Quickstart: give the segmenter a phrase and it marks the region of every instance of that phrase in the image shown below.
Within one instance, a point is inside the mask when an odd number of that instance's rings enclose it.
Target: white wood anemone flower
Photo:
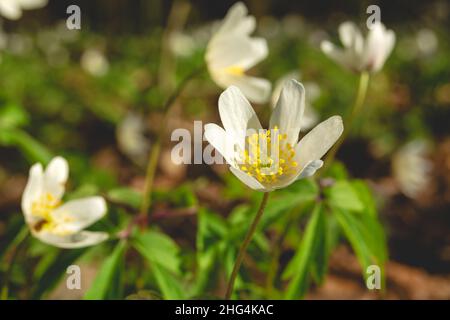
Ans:
[[[271,85],[268,80],[251,76],[245,74],[246,71],[254,66],[262,60],[268,55],[268,47],[265,39],[256,37],[250,37],[256,26],[255,18],[252,16],[247,16],[247,8],[243,3],[239,2],[231,7],[219,28],[212,36],[207,47],[205,58],[210,75],[217,85],[224,89],[231,85],[237,86],[250,101],[257,103],[265,103],[269,98],[271,89]]]
[[[69,201],[63,204],[61,200],[65,190],[65,184],[68,178],[69,169],[67,161],[61,157],[54,157],[44,171],[43,166],[39,163],[33,165],[30,170],[29,178],[22,197],[22,210],[27,224],[33,236],[45,243],[62,248],[78,248],[95,245],[107,239],[109,234],[102,232],[98,232],[84,231],[84,229],[103,217],[106,213],[107,209],[105,200],[100,196],[88,197]]]
[[[336,62],[346,68],[354,72],[362,72],[364,71],[373,73],[379,71],[383,66],[387,58],[392,51],[395,43],[395,34],[392,30],[388,30],[381,22],[375,22],[369,31],[367,37],[364,39],[358,27],[353,23],[348,21],[341,24],[338,31],[343,48],[339,48],[329,41],[326,40],[321,43],[321,48],[324,53]]]
[[[299,141],[299,136],[305,104],[305,90],[302,84],[294,80],[289,80],[284,86],[270,120],[270,129],[264,131],[251,105],[238,88],[233,86],[224,91],[219,98],[219,112],[224,129],[215,124],[205,124],[205,136],[208,141],[224,158],[230,166],[230,169],[234,175],[249,187],[256,190],[266,192],[285,187],[297,180],[311,176],[323,165],[322,157],[333,145],[343,132],[343,125],[341,117],[333,116],[319,124]]]
[[[315,83],[311,82],[304,82],[305,89],[308,93],[305,98],[305,108],[302,119],[302,123],[300,124],[302,132],[306,131],[310,129],[319,122],[319,115],[316,111],[312,105],[313,101],[317,99],[320,95],[320,90],[319,86]],[[275,108],[282,89],[287,81],[294,80],[300,81],[301,76],[299,72],[296,70],[290,72],[286,74],[276,81],[272,94],[271,101],[272,108]]]
[[[15,20],[19,19],[22,15],[22,10],[27,10],[38,9],[43,7],[47,4],[48,0],[0,0],[0,15],[6,18],[11,20]]]
[[[430,147],[426,141],[420,140],[413,140],[400,148],[394,155],[392,159],[392,163],[393,175],[398,183],[400,190],[407,196],[411,198],[415,198],[426,189],[430,182],[430,176],[433,166],[432,162],[427,157]]]

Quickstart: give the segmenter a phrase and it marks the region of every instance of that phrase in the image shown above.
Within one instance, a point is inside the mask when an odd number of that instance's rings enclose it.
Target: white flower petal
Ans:
[[[22,11],[18,3],[14,0],[1,0],[0,3],[0,14],[6,18],[11,20],[15,20],[19,19],[22,15]]]
[[[222,24],[216,34],[224,34],[232,32],[236,29],[237,25],[239,27],[247,15],[248,11],[244,3],[240,2],[237,2],[229,9],[224,19],[223,20]],[[246,27],[244,23],[243,30],[248,31],[248,25]],[[251,33],[254,30],[250,30]]]
[[[315,172],[323,166],[323,161],[321,160],[314,160],[307,163],[300,172],[297,178],[296,177],[297,180],[309,177],[315,174]]]
[[[271,88],[271,84],[268,80],[261,78],[243,75],[241,76],[226,75],[226,81],[228,85],[232,85],[238,87],[247,99],[255,103],[263,103],[267,102],[270,96]]]
[[[286,83],[282,90],[276,106],[272,114],[270,121],[270,128],[277,126],[282,134],[287,134],[287,142],[294,146],[297,142],[299,133],[301,128],[302,115],[303,116],[305,105],[305,90],[302,84],[297,81],[292,79]]]
[[[205,137],[210,144],[224,157],[228,164],[233,165],[234,153],[234,147],[235,143],[232,138],[228,135],[224,129],[217,125],[212,123],[210,123],[205,125]]]
[[[71,249],[86,247],[95,245],[104,241],[108,239],[108,234],[104,232],[99,232],[83,231],[78,233],[70,235],[58,235],[47,232],[40,232],[34,234],[37,238],[43,242],[60,248]]]
[[[48,2],[48,0],[16,0],[19,4],[22,9],[24,9],[28,10],[41,8],[45,6]]]
[[[55,198],[60,199],[64,193],[65,188],[65,184],[68,178],[69,169],[67,161],[63,158],[58,156],[58,157],[53,158],[46,168],[44,175],[44,192],[47,192],[53,195]]]
[[[362,47],[363,43],[363,37],[359,29],[353,22],[348,21],[343,23],[339,26],[339,31],[338,29],[340,39],[344,47],[349,48],[355,48],[355,46],[359,48],[359,49]]]
[[[249,187],[255,190],[260,191],[271,191],[266,189],[265,188],[258,180],[257,182],[257,180],[246,173],[242,171],[231,166],[230,165],[230,170],[238,179]]]
[[[33,202],[40,197],[43,191],[44,183],[44,176],[42,164],[38,163],[32,166],[29,172],[29,177],[25,188],[23,193],[21,202],[22,210],[24,214],[27,221],[30,221],[31,217],[31,206]]]
[[[354,70],[354,66],[350,59],[349,58],[349,54],[348,56],[347,51],[345,51],[337,47],[332,43],[329,41],[325,40],[321,42],[321,49],[329,58],[333,60],[337,63],[350,70]]]
[[[102,197],[96,196],[94,197],[90,197],[69,201],[56,209],[52,213],[52,215],[58,225],[61,225],[61,228],[72,233],[78,232],[89,226],[103,217],[106,213],[107,209],[105,200]]]
[[[263,129],[254,110],[248,101],[237,87],[231,86],[222,93],[219,98],[219,114],[225,130],[227,133],[241,148],[243,150],[245,146],[245,137],[248,129],[253,129],[258,130]]]
[[[381,69],[385,61],[392,50],[395,42],[395,35],[391,29],[387,31],[384,25],[380,22],[377,22],[370,31],[367,37],[365,51],[364,55],[364,59],[366,67],[369,71],[375,72]]]
[[[239,68],[245,71],[252,67],[268,56],[268,48],[266,40],[262,38],[253,38],[240,34],[228,34],[228,35],[215,39],[209,44],[206,55],[206,59],[211,73],[220,72],[226,72],[228,67]]]
[[[340,116],[332,116],[318,125],[302,138],[295,148],[297,161],[300,168],[304,168],[309,162],[321,159],[324,154],[328,151],[339,138],[343,131],[343,124]]]
[[[300,81],[300,72],[297,70],[293,70],[284,75],[275,82],[274,88],[272,92],[271,100],[271,104],[273,108],[275,108],[281,93],[281,92],[287,81],[294,79],[295,80]],[[309,92],[308,90],[308,94],[309,96]]]

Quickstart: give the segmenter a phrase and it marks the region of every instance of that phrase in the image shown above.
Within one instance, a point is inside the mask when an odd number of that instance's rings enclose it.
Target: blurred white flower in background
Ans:
[[[416,41],[419,52],[425,55],[430,55],[434,53],[437,49],[438,47],[438,39],[434,31],[430,29],[424,28],[418,31],[416,35]]]
[[[183,57],[188,57],[192,55],[195,51],[197,49],[197,45],[194,38],[190,35],[184,32],[172,32],[169,37],[169,45],[171,50],[176,56]]]
[[[125,117],[119,124],[117,128],[116,133],[119,149],[134,162],[139,165],[144,165],[150,150],[150,144],[149,139],[145,136],[146,126],[143,118],[138,114],[130,112]]]
[[[311,82],[304,82],[305,91],[308,93],[305,96],[305,108],[303,116],[301,122],[301,130],[304,131],[311,129],[319,120],[319,116],[312,106],[312,102],[320,96],[320,90],[319,86],[315,83]],[[272,95],[271,101],[272,103],[272,108],[275,108],[278,99],[284,86],[288,81],[293,79],[298,81],[302,80],[299,71],[291,71],[276,81]]]
[[[424,140],[414,140],[401,147],[394,155],[392,159],[392,165],[393,175],[397,182],[402,192],[407,196],[414,199],[418,194],[426,188],[429,183],[429,179],[432,168],[432,162],[425,157],[429,150],[429,146]]]
[[[172,32],[169,36],[169,45],[170,49],[175,56],[184,57],[188,57],[195,53],[198,50],[205,47],[209,41],[212,35],[212,31],[217,27],[217,23],[208,23],[195,28],[183,31],[176,31]]]
[[[50,162],[44,171],[43,166],[39,163],[33,165],[30,170],[29,178],[22,197],[22,209],[26,222],[29,227],[32,234],[41,241],[54,246],[64,248],[77,248],[89,246],[97,244],[107,239],[109,234],[102,232],[98,232],[84,231],[84,229],[103,217],[106,213],[107,209],[105,200],[101,197],[97,196],[73,200],[63,203],[61,200],[65,191],[65,185],[68,178],[69,170],[67,161],[61,157],[55,157]]]
[[[48,0],[0,0],[0,15],[6,18],[11,20],[15,20],[19,19],[22,15],[22,10],[27,10],[38,9],[44,7],[48,2]]]
[[[97,49],[88,49],[82,54],[81,61],[81,65],[84,70],[90,74],[94,76],[103,76],[108,72],[109,68],[109,63],[103,52]]]
[[[386,29],[384,25],[380,22],[376,22],[369,31],[366,38],[364,39],[358,27],[353,22],[344,22],[339,27],[339,38],[344,48],[339,48],[329,41],[326,40],[321,43],[321,48],[324,53],[332,59],[346,68],[354,72],[377,72],[382,68],[387,58],[392,51],[395,43],[395,35],[393,31]]]
[[[219,113],[224,128],[212,123],[205,125],[205,136],[208,141],[225,159],[230,166],[232,173],[245,184],[253,189],[266,192],[285,187],[297,180],[312,176],[323,164],[322,157],[332,146],[344,131],[341,117],[333,116],[319,124],[299,141],[299,136],[305,104],[305,88],[295,80],[289,80],[284,86],[270,120],[270,129],[263,130],[256,114],[249,102],[237,87],[231,86],[220,95],[219,102]]]
[[[269,98],[271,89],[271,85],[269,81],[265,79],[249,76],[244,73],[262,60],[268,55],[268,47],[265,39],[256,37],[250,37],[250,34],[255,30],[256,24],[255,17],[247,15],[248,11],[244,3],[238,2],[231,7],[219,28],[213,35],[207,47],[206,56],[206,60],[209,72],[212,78],[220,87],[225,88],[231,85],[237,86],[250,101],[257,103],[265,103]]]

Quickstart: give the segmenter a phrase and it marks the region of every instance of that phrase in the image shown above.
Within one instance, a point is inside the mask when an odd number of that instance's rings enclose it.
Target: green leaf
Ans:
[[[205,251],[197,251],[197,267],[195,281],[195,286],[193,290],[193,295],[196,296],[200,295],[208,289],[212,287],[217,277],[218,264],[220,255],[220,247],[216,245],[209,248]]]
[[[338,181],[332,186],[324,191],[328,199],[331,206],[341,209],[361,212],[364,208],[363,202],[359,199],[358,194],[351,185],[348,181],[341,180]]]
[[[117,244],[117,245],[112,253],[105,261],[101,267],[93,283],[89,289],[85,294],[84,299],[89,300],[98,300],[107,298],[113,294],[109,292],[111,288],[114,288],[114,280],[119,278],[120,264],[123,260],[126,249],[126,243],[122,241]]]
[[[110,190],[107,195],[110,200],[118,203],[125,204],[135,209],[139,209],[142,201],[142,194],[139,192],[135,190],[130,188],[122,187],[123,188],[118,188]]]
[[[319,191],[317,184],[313,181],[307,179],[303,179],[291,185],[287,190],[280,192],[278,196],[271,198],[267,205],[260,222],[259,227],[263,230],[276,221],[284,214],[291,209],[301,204],[304,205],[313,201],[318,197]]]
[[[319,244],[324,241],[324,234],[326,230],[322,204],[318,204],[314,210],[311,218],[307,226],[302,240],[297,250],[295,255],[286,268],[283,274],[283,279],[292,278],[285,294],[285,299],[293,299],[304,296],[308,287],[308,272],[310,271],[313,260],[316,256],[322,256],[324,253],[318,254],[318,249],[324,249],[324,246]]]
[[[0,130],[8,128],[13,128],[23,126],[29,122],[29,116],[23,108],[17,105],[13,104],[8,104],[0,108]]]
[[[371,265],[374,260],[374,254],[371,250],[366,240],[365,234],[367,235],[368,231],[354,216],[352,213],[345,210],[336,209],[334,212],[338,222],[344,232],[345,236],[349,241],[362,267],[362,272],[364,277],[366,277],[365,271],[369,265]]]
[[[374,217],[378,216],[377,215],[377,210],[375,201],[370,190],[365,182],[361,180],[353,180],[351,183],[353,189],[357,195],[364,207],[364,212],[366,212],[370,215]]]
[[[149,230],[144,232],[139,232],[134,235],[132,239],[132,243],[135,249],[152,264],[155,263],[176,274],[180,274],[180,266],[179,247],[171,238],[164,234],[153,230]]]
[[[157,263],[152,263],[150,266],[152,272],[165,299],[185,299],[186,297],[184,293],[184,289],[181,287],[180,282],[171,272],[161,265]]]
[[[206,250],[215,243],[222,241],[226,236],[228,232],[226,221],[221,217],[215,214],[211,213],[201,207],[198,213],[197,239],[196,240],[197,250],[202,251]]]

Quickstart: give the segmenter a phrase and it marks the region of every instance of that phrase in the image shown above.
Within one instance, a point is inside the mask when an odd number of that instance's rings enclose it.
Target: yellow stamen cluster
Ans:
[[[287,135],[280,133],[276,126],[274,129],[259,133],[252,134],[246,137],[246,142],[245,149],[241,155],[241,162],[239,168],[262,183],[271,183],[277,181],[280,177],[295,173],[298,165],[295,160],[295,151],[292,145],[286,142]]]
[[[53,229],[56,225],[56,224],[51,214],[53,210],[54,210],[62,203],[57,199],[53,195],[49,193],[45,193],[40,196],[37,201],[34,201],[31,206],[31,211],[32,215],[38,218],[38,222],[34,226],[35,230],[39,231],[43,229],[48,229],[46,230]]]
[[[238,66],[229,66],[224,69],[225,72],[230,74],[233,75],[237,76],[241,76],[243,75],[245,71],[242,67]]]

